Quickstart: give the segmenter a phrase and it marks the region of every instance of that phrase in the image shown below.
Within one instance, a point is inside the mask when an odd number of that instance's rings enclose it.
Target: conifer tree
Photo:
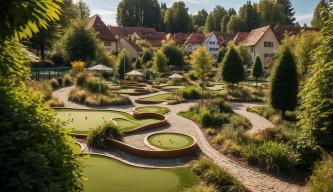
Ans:
[[[279,55],[275,63],[273,71],[271,78],[270,86],[270,104],[274,109],[281,110],[283,119],[285,116],[285,112],[288,110],[294,110],[297,104],[298,84],[297,71],[296,67],[296,63],[290,50],[286,47],[282,47],[280,51]]]
[[[258,78],[260,78],[262,76],[263,70],[262,61],[261,63],[260,57],[257,56],[255,62],[252,67],[251,76],[255,78],[256,78],[256,87],[258,82],[258,80],[257,82]]]
[[[277,0],[277,2],[283,6],[285,15],[286,23],[288,25],[294,25],[294,23],[296,19],[294,15],[295,15],[294,9],[290,0]]]
[[[244,69],[242,64],[242,60],[239,54],[233,46],[232,46],[230,47],[229,47],[225,57],[224,58],[222,64],[222,80],[226,82],[230,83],[233,85],[234,83],[238,83],[244,80],[245,76],[244,73]]]

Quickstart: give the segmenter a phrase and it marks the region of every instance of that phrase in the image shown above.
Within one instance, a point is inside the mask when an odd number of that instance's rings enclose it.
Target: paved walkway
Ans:
[[[177,105],[168,105],[164,103],[157,105],[167,107],[172,111],[167,115],[170,126],[163,127],[159,129],[133,134],[125,137],[124,142],[140,148],[148,148],[144,145],[143,140],[147,135],[152,133],[169,131],[187,134],[195,137],[202,152],[220,166],[226,169],[252,191],[273,192],[296,192],[305,191],[304,187],[299,185],[287,182],[267,174],[263,173],[242,165],[221,154],[210,145],[198,125],[190,120],[177,115],[178,112],[187,110],[197,102],[191,101],[186,103],[182,103]],[[267,120],[254,113],[247,112],[246,109],[249,106],[254,106],[259,104],[251,103],[230,103],[231,106],[236,113],[245,117],[248,118],[252,125],[251,131],[258,131],[269,127],[273,127],[271,123]],[[70,88],[64,88],[54,92],[52,96],[63,100],[65,104],[65,107],[89,108],[87,107],[70,102],[68,102],[67,97]],[[110,107],[109,109],[119,110],[129,112],[133,109],[134,106],[127,106],[125,107]],[[119,158],[125,158],[124,161],[135,162],[139,161],[139,157],[132,157],[128,160],[128,155],[116,156]],[[130,96],[131,100],[133,101],[139,96]],[[139,165],[145,165],[145,162],[140,161]],[[156,164],[149,164],[148,166],[160,166]],[[144,105],[134,103],[135,106],[142,106]],[[155,93],[150,95],[157,94]],[[150,163],[150,161],[146,162]],[[147,96],[140,96],[145,97]]]

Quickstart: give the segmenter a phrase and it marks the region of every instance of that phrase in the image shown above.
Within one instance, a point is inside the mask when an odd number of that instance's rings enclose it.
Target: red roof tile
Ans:
[[[235,34],[234,33],[220,32],[212,32],[217,38],[220,45],[226,45],[231,41],[232,41],[235,36]]]
[[[187,39],[185,42],[185,44],[190,43],[195,44],[199,44],[203,43],[205,39],[205,35],[202,33],[192,33]]]
[[[243,42],[245,46],[252,46],[256,45],[269,29],[271,29],[271,27],[269,26],[266,26],[252,30],[249,34],[244,40]]]
[[[248,32],[238,32],[236,36],[234,37],[233,42],[237,44],[242,42],[246,39],[249,34]]]
[[[117,40],[114,36],[111,31],[105,24],[98,15],[94,15],[94,16],[88,18],[87,26],[90,30],[91,29],[93,28],[98,34],[98,38],[99,38],[103,41],[117,41]]]

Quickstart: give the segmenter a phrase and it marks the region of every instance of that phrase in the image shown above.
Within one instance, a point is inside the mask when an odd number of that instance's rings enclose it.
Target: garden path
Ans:
[[[171,110],[167,116],[170,126],[166,126],[156,130],[152,130],[129,135],[124,138],[124,142],[136,147],[147,148],[143,143],[143,139],[148,135],[153,133],[171,131],[186,134],[195,137],[200,148],[203,153],[217,164],[225,169],[243,183],[246,187],[252,191],[269,192],[298,192],[305,191],[305,187],[298,184],[295,184],[256,170],[238,163],[223,155],[211,146],[203,133],[197,124],[190,120],[177,115],[179,112],[188,110],[196,101],[188,101],[188,102],[175,105],[168,105],[164,103],[156,105],[160,106],[167,107]],[[253,115],[254,113],[247,112],[246,107],[251,106],[258,105],[254,103],[230,103],[231,106],[237,114],[242,115],[251,121],[254,131],[261,130],[268,127],[272,127],[268,120],[266,120],[258,115]],[[64,101],[66,107],[89,108],[68,101],[67,96],[71,88],[71,87],[56,90],[53,94],[53,97],[58,98]],[[135,163],[141,166],[145,165],[145,162],[140,161],[138,157],[132,156],[124,153],[120,154],[115,152],[116,153],[108,154],[127,161]],[[109,107],[108,109],[120,110],[122,111],[131,112],[133,106],[127,106],[125,107]],[[159,165],[157,161],[147,166],[163,167],[166,165]],[[139,96],[130,96],[131,100],[133,101]],[[134,103],[134,107],[145,106],[143,105]]]

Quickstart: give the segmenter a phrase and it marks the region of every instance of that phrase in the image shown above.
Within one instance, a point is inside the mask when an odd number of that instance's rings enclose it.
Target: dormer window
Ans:
[[[269,42],[265,41],[264,43],[264,47],[274,47],[274,46],[273,42]]]

